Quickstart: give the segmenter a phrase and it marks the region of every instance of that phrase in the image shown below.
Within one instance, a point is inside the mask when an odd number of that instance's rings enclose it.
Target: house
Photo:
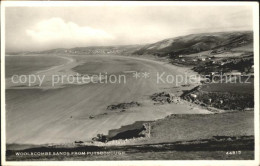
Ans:
[[[212,75],[218,74],[218,72],[210,72],[211,76]]]
[[[231,72],[233,76],[239,76],[243,74],[240,72]]]
[[[203,55],[200,54],[197,58],[198,60],[202,61],[206,61],[207,60],[207,56]]]
[[[240,72],[233,71],[233,72],[224,73],[224,75],[235,76],[241,76],[243,74]]]
[[[193,98],[197,98],[197,95],[195,94],[191,94],[189,95]]]

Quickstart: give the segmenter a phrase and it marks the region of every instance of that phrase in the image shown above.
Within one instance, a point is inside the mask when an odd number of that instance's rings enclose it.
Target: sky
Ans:
[[[153,43],[165,39],[185,35],[196,33],[218,32],[225,31],[241,31],[253,29],[252,6],[85,6],[83,7],[5,7],[5,35],[6,51],[10,51],[14,52],[21,51],[38,51],[56,48],[68,48],[90,46],[127,45]]]

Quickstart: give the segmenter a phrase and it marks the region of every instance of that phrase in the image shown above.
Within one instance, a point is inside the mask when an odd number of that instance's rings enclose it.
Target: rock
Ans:
[[[181,99],[180,101],[180,97],[176,97],[174,94],[163,92],[159,93],[156,93],[151,96],[151,99],[154,101],[162,104],[167,103],[173,103],[177,104],[180,103]],[[155,103],[154,105],[156,105]]]
[[[81,144],[85,142],[81,141],[76,141],[73,143],[77,144]]]
[[[127,109],[131,107],[134,107],[142,105],[141,104],[137,102],[133,102],[133,101],[129,103],[122,103],[115,105],[109,105],[107,108],[107,110],[112,110],[123,109]]]

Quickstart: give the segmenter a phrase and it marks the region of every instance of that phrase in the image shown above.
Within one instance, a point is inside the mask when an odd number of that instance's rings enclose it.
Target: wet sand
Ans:
[[[124,125],[131,124],[137,121],[143,121],[160,119],[172,114],[207,114],[212,113],[208,111],[187,103],[177,104],[154,105],[149,96],[156,92],[169,91],[177,96],[181,94],[182,90],[189,89],[193,86],[189,87],[181,87],[184,83],[180,83],[177,87],[175,83],[165,83],[157,84],[156,79],[156,72],[160,73],[164,72],[173,75],[181,74],[179,75],[192,74],[190,70],[161,62],[144,59],[130,57],[112,56],[87,56],[85,57],[70,57],[76,59],[58,67],[40,72],[39,74],[43,74],[50,75],[54,73],[77,73],[71,69],[79,65],[83,65],[87,62],[90,63],[102,62],[102,65],[83,66],[79,72],[87,73],[93,71],[100,72],[107,71],[111,74],[126,74],[127,81],[126,84],[121,83],[115,84],[108,83],[106,84],[95,84],[93,83],[81,85],[67,85],[54,89],[47,86],[40,88],[9,88],[6,92],[6,138],[7,143],[34,144],[57,143],[55,144],[69,143],[80,140],[83,141],[88,141],[100,133],[107,134],[109,130],[119,128]],[[115,112],[107,110],[107,105],[136,101],[142,104],[142,106],[131,108],[124,112]],[[127,73],[124,71],[129,71],[146,72],[150,73],[149,78],[134,78],[132,73]],[[89,116],[96,117],[90,120]]]

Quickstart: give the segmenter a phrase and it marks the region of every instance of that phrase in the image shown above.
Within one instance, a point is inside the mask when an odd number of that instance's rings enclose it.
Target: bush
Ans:
[[[234,93],[224,92],[199,92],[198,95],[197,101],[198,100],[206,104],[210,104],[212,106],[220,109],[229,110],[242,110],[246,108],[253,108],[254,106],[254,96],[250,94],[242,94],[244,95]],[[212,99],[210,103],[209,100],[209,99]]]

